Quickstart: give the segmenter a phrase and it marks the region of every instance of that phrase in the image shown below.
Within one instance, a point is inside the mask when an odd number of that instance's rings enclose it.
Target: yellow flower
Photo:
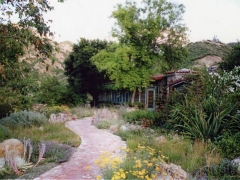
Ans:
[[[153,163],[148,163],[147,165],[148,167],[152,167],[153,165]]]
[[[144,177],[146,178],[144,179],[148,180],[152,180],[153,179],[148,176],[148,175]]]
[[[86,165],[86,170],[89,170],[90,168],[89,164],[87,167]]]
[[[99,176],[96,176],[96,180],[100,180],[102,178],[101,175],[97,175]]]
[[[126,177],[125,173],[121,173],[121,176],[120,177],[124,179],[126,178]]]
[[[167,174],[164,170],[162,173],[162,175],[167,176]]]
[[[151,174],[151,176],[154,180],[156,177],[156,175],[155,174]]]

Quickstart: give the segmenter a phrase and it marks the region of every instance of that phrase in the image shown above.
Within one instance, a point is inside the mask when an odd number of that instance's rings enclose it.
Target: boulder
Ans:
[[[126,131],[127,129],[128,128],[124,125],[123,124],[120,128],[121,131]]]
[[[1,143],[0,144],[0,158],[4,158],[6,157],[6,153],[13,154],[17,156],[23,157],[24,153],[24,146],[22,142],[20,140],[16,139],[10,139],[6,140]]]
[[[239,157],[237,158],[236,158],[231,161],[232,165],[236,165],[238,168],[238,172],[240,172],[240,157]]]
[[[71,116],[72,120],[76,120],[78,117],[74,114],[73,116],[72,114],[72,118]]]
[[[160,136],[155,138],[155,141],[160,144],[165,143],[167,141],[165,137],[162,135]]]
[[[111,125],[109,129],[111,133],[117,133],[118,131],[118,125]]]
[[[171,180],[169,179],[177,180],[175,179],[180,180],[184,180],[188,179],[188,175],[187,174],[181,167],[182,166],[178,166],[174,164],[173,163],[169,164],[162,163],[161,166],[162,171],[165,174],[166,174],[165,178],[163,178],[164,179],[168,179]],[[163,173],[162,173],[159,175],[158,174],[157,179],[161,179],[164,175],[162,175]]]

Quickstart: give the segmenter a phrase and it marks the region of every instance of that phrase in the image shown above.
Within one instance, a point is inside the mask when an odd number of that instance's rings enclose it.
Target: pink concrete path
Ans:
[[[80,136],[82,141],[81,144],[68,162],[60,164],[60,165],[41,175],[34,180],[58,179],[75,180],[87,180],[91,179],[91,180],[95,179],[97,175],[101,175],[100,168],[95,164],[95,160],[99,158],[102,152],[108,151],[114,156],[122,156],[121,148],[126,146],[125,142],[121,140],[121,138],[106,131],[98,129],[94,126],[91,123],[92,118],[88,117],[90,118],[85,118],[81,120],[72,121],[66,122],[66,126],[78,135]],[[88,170],[85,167],[90,166]]]

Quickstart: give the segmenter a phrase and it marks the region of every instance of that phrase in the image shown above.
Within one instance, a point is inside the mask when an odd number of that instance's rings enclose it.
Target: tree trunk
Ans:
[[[134,103],[134,100],[136,92],[136,87],[133,91],[131,99],[131,103]]]

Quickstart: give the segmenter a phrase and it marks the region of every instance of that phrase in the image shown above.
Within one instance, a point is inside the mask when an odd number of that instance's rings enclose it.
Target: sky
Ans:
[[[45,17],[54,21],[50,25],[52,30],[55,34],[54,40],[58,42],[69,41],[76,43],[81,39],[79,38],[110,40],[111,38],[111,29],[114,24],[114,20],[110,18],[112,12],[115,10],[116,4],[125,2],[125,0],[67,0],[63,3],[57,3],[57,0],[49,2],[54,6],[54,10],[50,12]],[[208,39],[212,40],[215,35],[223,43],[235,42],[240,39],[240,0],[170,0],[173,2],[180,3],[185,6],[185,12],[183,15],[183,21],[189,29],[188,36],[190,42],[194,42]]]

